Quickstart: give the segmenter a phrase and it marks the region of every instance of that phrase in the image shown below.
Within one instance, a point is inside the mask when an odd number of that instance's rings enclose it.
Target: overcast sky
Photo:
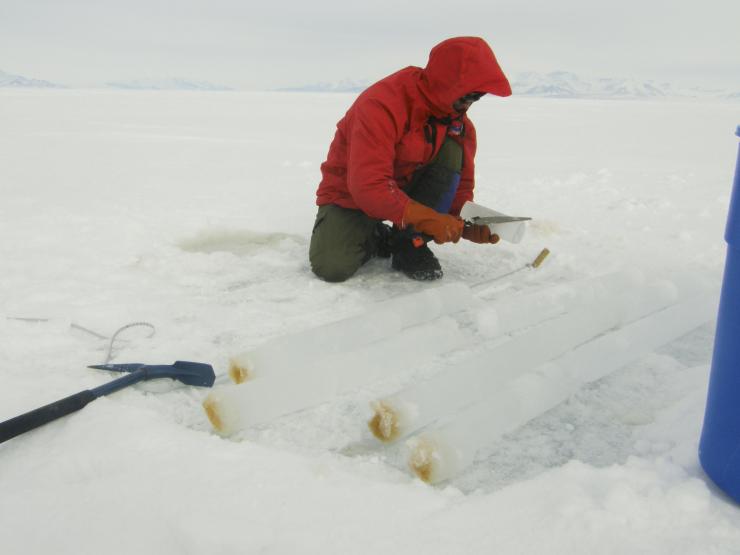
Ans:
[[[74,86],[92,86],[109,81],[182,77],[247,89],[267,89],[346,79],[374,81],[406,65],[425,65],[430,47],[446,37],[466,35],[482,36],[491,44],[505,72],[566,70],[588,77],[631,77],[688,86],[722,87],[740,91],[740,0],[462,0],[441,2],[437,0],[258,0],[0,0],[0,70]]]

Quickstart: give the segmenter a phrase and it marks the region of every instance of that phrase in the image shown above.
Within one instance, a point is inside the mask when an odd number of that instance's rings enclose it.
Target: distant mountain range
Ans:
[[[358,81],[344,79],[337,82],[319,82],[312,84],[277,89],[277,91],[286,92],[344,92],[357,93],[361,92],[368,87],[371,83],[366,80]]]
[[[573,73],[561,71],[544,74],[531,72],[515,74],[511,80],[512,89],[516,95],[568,98],[597,97],[606,97],[639,98],[675,96],[668,83],[657,84],[651,81],[643,82],[630,79],[621,79],[605,78],[589,81],[583,79]]]
[[[107,87],[118,89],[133,90],[177,90],[200,91],[223,91],[234,90],[228,87],[207,82],[190,80],[182,78],[166,78],[168,79],[148,80],[144,79],[140,80],[110,82],[106,83]]]
[[[699,88],[677,88],[669,83],[633,79],[605,78],[587,79],[567,71],[557,71],[548,73],[525,72],[512,74],[510,80],[515,96],[524,96],[558,98],[610,98],[633,99],[664,98],[695,98],[733,100],[740,100],[740,91]],[[104,85],[109,88],[128,90],[146,90],[213,91],[225,91],[234,90],[226,86],[200,81],[182,78],[166,78],[164,79],[145,79],[109,82]],[[292,87],[286,87],[275,90],[286,92],[326,92],[359,93],[369,86],[369,80],[356,80],[344,79],[336,82],[320,82]],[[0,70],[0,88],[66,88],[62,85],[46,81],[7,73]]]
[[[110,88],[130,90],[181,90],[204,91],[220,91],[233,90],[228,87],[207,82],[191,80],[180,78],[166,78],[168,79],[120,81],[107,83],[104,85]],[[62,85],[43,80],[29,78],[19,75],[7,73],[0,70],[0,88],[67,88]]]
[[[559,98],[621,98],[630,99],[653,98],[702,98],[735,99],[739,97],[740,93],[726,90],[693,88],[676,88],[671,83],[619,78],[610,78],[584,79],[571,72],[557,71],[544,74],[530,72],[514,74],[511,83],[514,94],[525,96],[533,96]]]
[[[740,99],[740,92],[699,89],[677,89],[669,83],[657,83],[653,81],[642,81],[634,79],[607,78],[585,79],[571,72],[557,71],[544,74],[532,72],[513,74],[510,80],[514,94],[518,96],[526,96],[560,98],[617,98],[632,99],[655,98],[697,98]],[[307,85],[277,89],[281,91],[296,92],[360,92],[369,86],[368,81],[352,81],[347,79],[337,82],[321,82]]]
[[[24,76],[7,73],[0,70],[0,87],[11,88],[63,88],[62,86],[51,82],[37,79],[22,77]]]

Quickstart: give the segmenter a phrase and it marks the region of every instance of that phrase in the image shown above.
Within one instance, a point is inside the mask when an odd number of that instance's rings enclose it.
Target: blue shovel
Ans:
[[[153,379],[170,378],[191,386],[210,387],[214,384],[215,374],[211,365],[197,362],[178,361],[171,365],[148,365],[139,363],[94,365],[88,367],[125,373],[122,377],[93,389],[85,390],[65,398],[15,417],[0,423],[0,443],[81,409],[95,399],[112,393],[139,382]]]

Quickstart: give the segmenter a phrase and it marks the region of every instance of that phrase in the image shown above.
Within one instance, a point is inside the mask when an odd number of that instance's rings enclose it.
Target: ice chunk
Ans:
[[[393,298],[371,307],[370,312],[390,313],[398,316],[401,320],[402,327],[407,327],[429,321],[439,316],[452,314],[470,307],[473,302],[473,295],[469,286],[463,283],[458,282],[448,284]]]
[[[651,314],[629,325],[591,340],[552,361],[547,362],[490,392],[484,402],[478,403],[456,415],[454,420],[409,439],[406,444],[410,467],[421,478],[432,484],[449,479],[469,465],[480,447],[488,444],[562,402],[586,383],[599,379],[711,320],[716,315],[716,293],[695,297]],[[670,296],[671,288],[664,283],[656,287]]]
[[[634,270],[625,270],[587,279],[546,288],[529,294],[508,297],[484,304],[475,309],[475,319],[481,334],[487,337],[493,337],[528,327],[594,302],[609,295],[613,295],[623,291],[640,287],[644,284],[645,278],[641,272]]]
[[[402,329],[433,320],[441,316],[451,314],[469,307],[473,299],[471,289],[463,283],[453,283],[394,298],[374,305],[360,315],[275,338],[251,350],[231,357],[229,374],[237,384],[255,376],[280,373],[289,374],[302,371],[307,361],[352,350],[378,341],[396,334]]]
[[[479,401],[522,373],[564,353],[613,328],[665,307],[675,299],[668,284],[661,282],[648,287],[616,294],[604,294],[588,304],[563,315],[544,322],[504,342],[457,362],[445,371],[425,381],[411,385],[394,395],[381,400],[386,414],[394,415],[397,421],[386,428],[395,431],[393,438],[376,435],[381,441],[392,441],[403,437],[447,414],[451,414]]]
[[[455,320],[449,317],[442,317],[430,323],[405,329],[392,336],[372,344],[312,361],[303,361],[299,372],[293,373],[290,377],[265,375],[241,385],[228,385],[213,390],[204,403],[204,408],[215,429],[224,434],[230,434],[243,428],[272,420],[280,416],[328,401],[336,396],[381,379],[393,376],[430,361],[433,357],[459,347],[466,341]],[[424,349],[412,349],[409,345],[423,345]]]

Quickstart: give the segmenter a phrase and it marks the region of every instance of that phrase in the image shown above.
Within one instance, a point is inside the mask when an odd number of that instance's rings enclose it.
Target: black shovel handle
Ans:
[[[4,422],[0,423],[0,443],[4,442],[10,439],[57,419],[70,414],[81,409],[98,397],[92,390],[85,390],[10,419]]]

